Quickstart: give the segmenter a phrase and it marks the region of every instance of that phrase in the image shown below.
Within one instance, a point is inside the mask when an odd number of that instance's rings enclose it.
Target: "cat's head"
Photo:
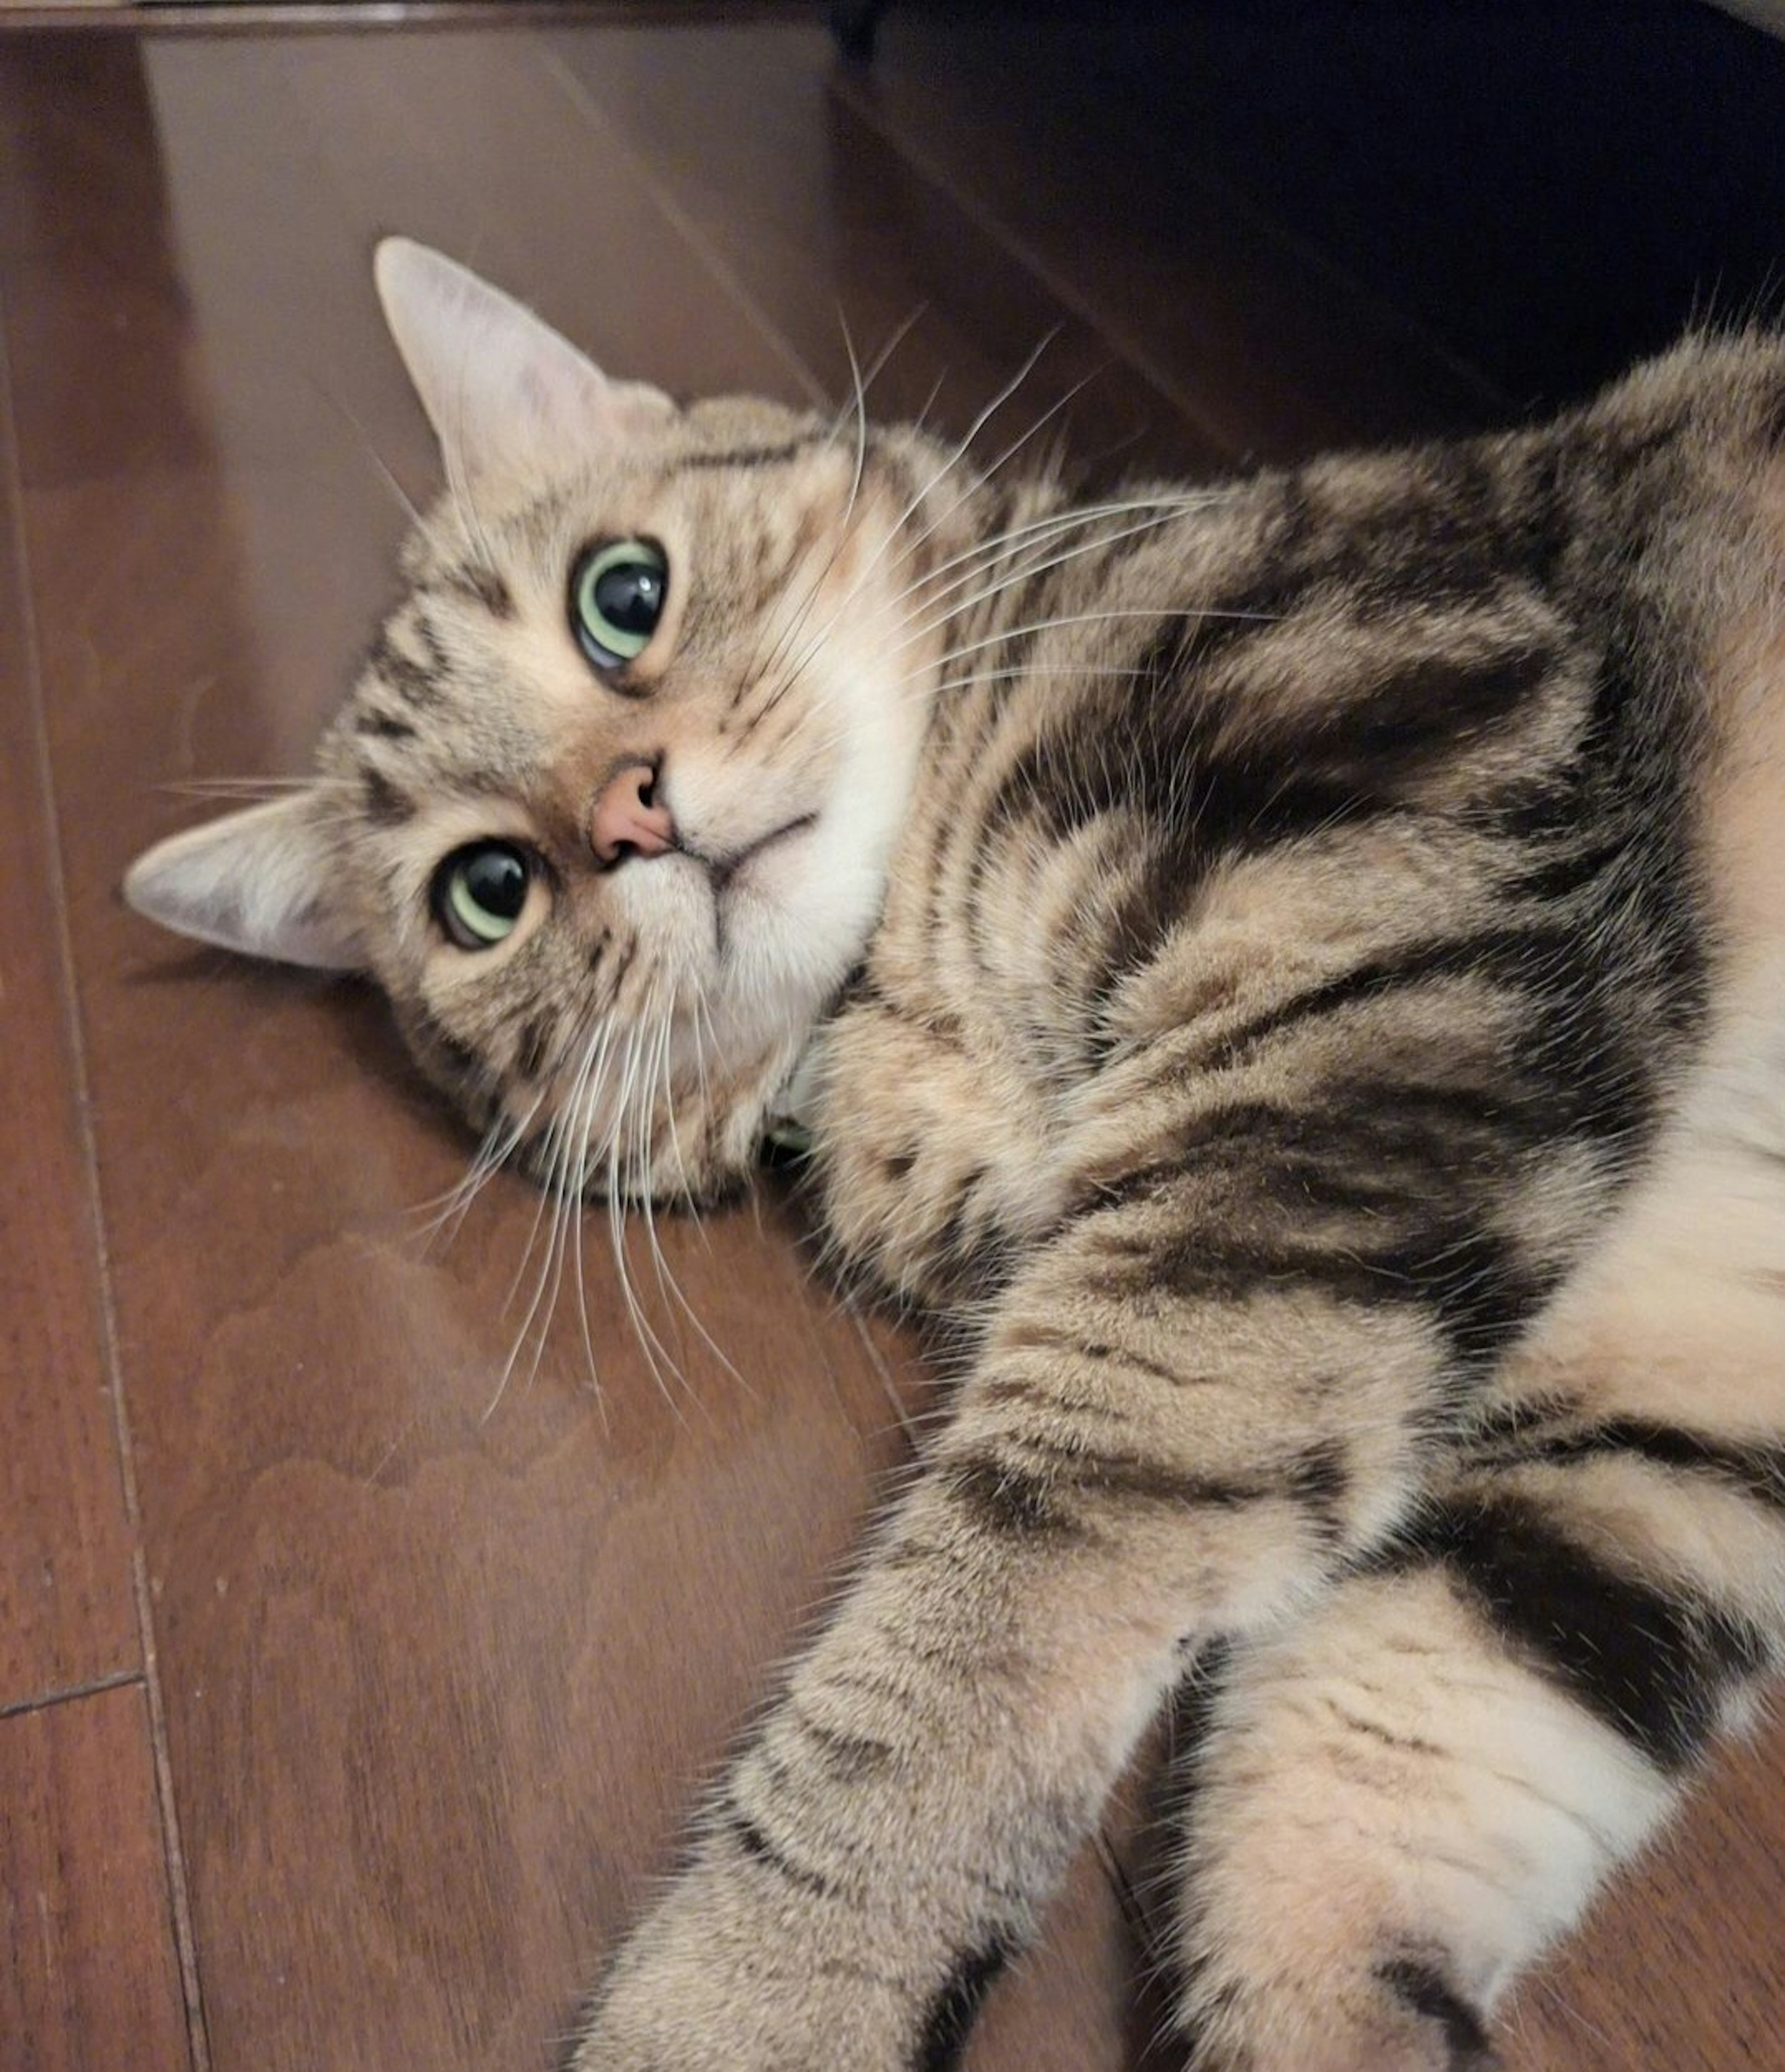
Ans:
[[[658,1196],[707,1195],[751,1162],[771,1103],[869,937],[915,779],[934,639],[907,593],[954,545],[960,485],[940,482],[937,453],[916,434],[878,434],[756,400],[678,405],[654,388],[612,380],[529,312],[446,258],[395,239],[379,249],[376,282],[393,335],[441,443],[448,487],[405,549],[408,594],[385,623],[302,789],[163,841],[135,863],[125,890],[138,910],[183,934],[260,957],[370,973],[387,993],[417,1062],[464,1111],[555,1186]]]

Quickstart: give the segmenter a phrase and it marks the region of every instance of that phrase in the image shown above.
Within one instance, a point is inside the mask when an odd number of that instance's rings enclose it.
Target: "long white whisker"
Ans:
[[[1170,616],[1219,620],[1240,620],[1268,623],[1277,623],[1277,615],[1224,609],[1181,609],[1169,604],[1150,607],[1118,608],[1058,615],[1002,629],[993,635],[956,647],[940,658],[940,666],[948,667],[973,653],[1004,643],[1014,637],[1081,624],[1093,624],[1121,619],[1160,620]],[[904,680],[907,682],[925,672],[918,669]]]
[[[480,1421],[487,1422],[501,1401],[524,1346],[540,1319],[534,1372],[541,1357],[561,1270],[561,1253],[567,1224],[580,1200],[581,1174],[573,1174],[569,1160],[582,1092],[611,1039],[612,1023],[605,1017],[594,1022],[573,1077],[570,1092],[547,1129],[541,1198],[516,1273],[504,1307],[509,1308],[537,1240],[541,1222],[549,1210],[550,1216],[544,1253],[528,1305],[495,1392]]]
[[[984,569],[975,569],[949,585],[942,595],[978,580],[982,586],[970,597],[907,626],[899,639],[900,648],[907,647],[952,619],[966,619],[1010,589],[1034,582],[1074,560],[1156,528],[1178,514],[1168,509],[1131,525],[1121,527],[1058,552],[1050,552],[1061,535],[1056,531],[1034,544],[1029,558],[1001,572],[996,581],[983,582]],[[812,709],[815,711],[828,701],[821,697]],[[913,680],[909,676],[901,680],[901,685]],[[926,600],[925,610],[934,600]]]
[[[670,1280],[656,1226],[652,1184],[654,1147],[652,1140],[656,1087],[657,1030],[652,1027],[656,998],[653,991],[640,1016],[640,1096],[635,1102],[634,1123],[635,1159],[640,1176],[639,1209],[646,1234],[647,1250],[658,1285],[666,1329],[673,1327],[673,1305],[669,1292]],[[672,1369],[680,1386],[691,1394],[688,1378],[679,1361],[672,1359]]]
[[[927,589],[943,576],[964,566],[990,564],[1017,548],[1042,545],[1050,537],[1109,519],[1150,512],[1164,518],[1208,507],[1213,496],[1201,494],[1123,499],[1067,508],[1055,508],[1036,517],[989,536],[926,569],[889,601],[894,606]]]
[[[1001,569],[996,578],[961,602],[934,611],[940,599],[966,589],[990,573],[988,563],[971,568],[922,601],[921,610],[935,615],[919,619],[907,631],[906,640],[922,637],[951,618],[968,615],[1016,583],[1030,580],[1082,557],[1158,529],[1182,515],[1182,507],[1172,506],[1113,531],[1101,532],[1058,553],[1051,552],[1063,536],[1078,529],[1078,524],[1064,524],[1001,557],[1018,565]]]
[[[660,1247],[656,1248],[660,1284],[666,1284],[665,1292],[680,1308],[701,1340],[730,1376],[748,1389],[742,1375],[714,1338],[689,1301]],[[657,1073],[672,1147],[685,1193],[688,1192],[687,1167],[675,1129],[673,1087],[669,1045],[672,1024],[666,1013],[660,1024],[657,1056]],[[652,1226],[654,1245],[656,1235],[654,1222]]]
[[[425,1252],[438,1236],[442,1251],[450,1246],[476,1197],[522,1141],[541,1102],[537,1097],[524,1115],[516,1118],[500,1112],[487,1130],[466,1173],[443,1194],[417,1205],[417,1214],[434,1208],[438,1211],[423,1224],[420,1233]]]
[[[664,1377],[664,1365],[681,1376],[646,1316],[631,1283],[626,1242],[621,1163],[626,1120],[634,1097],[640,1046],[637,1027],[628,1033],[620,1093],[607,1145],[609,1178],[608,1206],[610,1231],[619,1285],[635,1338],[660,1392],[681,1418],[683,1414]]]
[[[600,1386],[599,1364],[595,1352],[588,1308],[581,1210],[590,1170],[590,1142],[605,1079],[606,1058],[611,1042],[612,1024],[611,1021],[583,1107],[578,1170],[579,1198],[572,1240],[578,1327],[588,1371],[605,1423],[607,1412]]]
[[[422,521],[418,510],[382,456],[364,423],[343,399],[334,393],[308,369],[303,369],[303,377],[313,390],[344,419],[357,436],[364,450],[412,525],[419,529]]]
[[[929,612],[939,599],[981,579],[1001,560],[1011,559],[1019,543],[1023,551],[1046,550],[1062,538],[1106,516],[1129,515],[1137,511],[1150,511],[1153,514],[1135,526],[1103,533],[1052,559],[1033,558],[1006,573],[1006,579],[927,619],[907,623],[899,639],[904,647],[955,617],[965,619],[1009,585],[1034,578],[1078,554],[1088,553],[1164,523],[1195,504],[1191,500],[1159,500],[1156,507],[1147,500],[1133,500],[1073,512],[1056,512],[1045,519],[1009,529],[918,578],[888,602],[889,610],[928,587],[941,573],[967,565],[965,572],[923,601],[921,610]],[[822,648],[816,642],[761,709],[765,713],[785,693]]]
[[[966,458],[974,438],[1029,376],[1055,335],[1051,332],[1041,341],[1011,379],[977,415],[962,438],[924,482],[895,521],[880,549],[870,557],[840,602],[836,611],[816,637],[815,646],[819,648],[870,578],[876,574],[895,541],[900,540],[908,524],[946,476]],[[908,543],[892,565],[901,567],[934,529],[939,518]],[[801,658],[802,669],[809,656]],[[958,508],[959,499],[949,509]]]
[[[315,780],[302,776],[225,776],[194,778],[158,783],[152,788],[167,795],[200,798],[259,799],[306,791]]]

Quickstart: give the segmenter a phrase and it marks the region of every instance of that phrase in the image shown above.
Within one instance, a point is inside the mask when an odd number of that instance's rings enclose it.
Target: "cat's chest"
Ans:
[[[825,1049],[821,1116],[827,1217],[845,1255],[907,1297],[945,1305],[982,1291],[1058,1215],[1067,1180],[1066,1150],[1082,1091],[1107,1045],[1106,1002],[1120,979],[1133,881],[1122,859],[1132,845],[1132,815],[1118,803],[1092,815],[1060,810],[1075,788],[1032,718],[985,692],[950,713],[922,796],[895,862],[885,910],[858,996],[830,1030]]]

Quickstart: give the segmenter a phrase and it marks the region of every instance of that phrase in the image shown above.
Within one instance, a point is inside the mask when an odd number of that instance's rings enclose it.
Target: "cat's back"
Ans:
[[[1381,454],[1339,455],[1177,503],[1152,490],[1010,553],[944,675],[923,781],[858,1002],[830,1046],[851,1116],[840,1182],[909,1253],[890,1276],[944,1300],[979,1269],[1047,1225],[1086,1181],[1141,1155],[1151,1113],[1199,1076],[1211,1103],[1355,1079],[1359,1055],[1401,1059],[1440,1050],[1545,1081],[1551,1129],[1625,1152],[1651,1128],[1666,1086],[1725,999],[1785,945],[1785,346],[1758,335],[1685,343],[1586,407],[1532,431]]]

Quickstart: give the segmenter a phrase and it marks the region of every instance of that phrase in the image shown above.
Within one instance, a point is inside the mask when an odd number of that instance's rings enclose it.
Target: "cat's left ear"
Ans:
[[[341,866],[339,845],[331,838],[313,787],[247,808],[162,841],[136,860],[124,880],[124,897],[135,911],[186,937],[246,955],[319,969],[357,970],[365,964],[361,946],[336,880]]]
[[[373,271],[388,325],[420,399],[447,455],[459,462],[469,483],[534,487],[578,456],[592,456],[629,442],[676,413],[672,400],[655,387],[611,380],[575,347],[523,306],[445,256],[407,239],[390,236],[378,245]]]

